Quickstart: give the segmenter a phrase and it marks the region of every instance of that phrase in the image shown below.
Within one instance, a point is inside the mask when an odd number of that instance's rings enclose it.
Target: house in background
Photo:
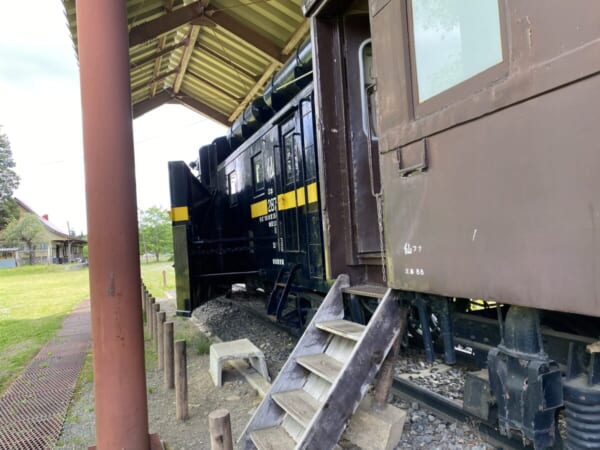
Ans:
[[[71,262],[79,262],[83,261],[83,248],[88,242],[64,232],[55,225],[50,222],[47,215],[40,216],[27,205],[23,202],[15,198],[15,200],[19,207],[21,217],[25,214],[32,214],[37,217],[43,226],[43,230],[36,239],[33,250],[34,255],[33,258],[34,264],[63,264]],[[0,268],[20,266],[29,264],[29,250],[24,243],[18,247],[4,247],[0,244],[4,248],[0,248]]]

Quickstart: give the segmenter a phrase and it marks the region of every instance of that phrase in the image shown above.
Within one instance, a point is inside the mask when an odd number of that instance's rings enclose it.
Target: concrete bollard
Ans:
[[[174,362],[175,374],[176,411],[176,418],[179,420],[187,420],[189,416],[188,403],[187,376],[186,340],[179,340],[175,342]]]
[[[209,428],[211,444],[211,450],[233,450],[233,445],[231,429],[230,413],[225,409],[218,409],[209,413]]]
[[[163,359],[164,357],[164,384],[166,389],[174,389],[174,322],[167,322],[163,324],[164,330],[163,336],[164,350]]]

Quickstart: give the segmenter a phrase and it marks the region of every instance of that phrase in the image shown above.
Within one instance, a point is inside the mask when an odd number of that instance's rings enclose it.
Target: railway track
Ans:
[[[410,372],[403,376],[397,369],[393,385],[393,394],[409,404],[417,404],[429,411],[435,416],[446,421],[468,426],[483,441],[494,448],[513,449],[533,448],[524,444],[522,440],[516,437],[510,438],[501,434],[493,422],[488,422],[464,409],[462,399],[457,397],[456,391],[462,391],[462,387],[448,389],[442,394],[427,386],[426,376],[411,376]],[[495,320],[474,315],[460,314],[458,332],[454,342],[464,349],[470,349],[470,352],[459,352],[459,361],[468,362],[469,367],[483,367],[486,362],[487,352],[499,343],[500,338]],[[543,329],[542,334],[545,342],[549,344],[551,356],[563,366],[569,345],[586,345],[594,341],[589,338],[573,334],[558,332],[548,329]],[[297,337],[287,328],[264,314],[264,302],[259,300],[251,302],[231,300],[231,302],[241,309],[248,312],[261,321]],[[437,372],[447,370],[460,371],[461,365],[451,366],[435,363]],[[558,443],[554,448],[562,448],[562,444]],[[433,367],[423,362],[424,367]],[[398,364],[403,364],[401,356]],[[458,382],[464,384],[464,378]],[[465,376],[467,369],[463,370]]]
[[[494,427],[462,409],[462,401],[450,399],[436,392],[430,390],[409,379],[407,373],[407,377],[395,376],[392,389],[392,394],[404,400],[410,404],[418,403],[422,408],[429,411],[437,417],[446,421],[466,425],[485,443],[495,448],[512,449],[521,449],[525,448],[520,440],[510,439],[502,435]],[[260,301],[237,301],[233,298],[226,301],[249,313],[262,322],[291,334],[289,328],[283,326],[264,314],[261,310],[265,305]],[[438,368],[444,365],[438,364]]]

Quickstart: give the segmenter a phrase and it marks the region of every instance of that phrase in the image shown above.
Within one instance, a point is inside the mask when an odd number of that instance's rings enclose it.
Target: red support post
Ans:
[[[92,325],[97,448],[101,450],[118,449],[149,449],[148,422],[144,358],[144,347],[140,296],[141,292],[138,247],[136,194],[131,109],[126,2],[119,0],[77,0],[76,7],[83,119],[83,130],[87,207]]]

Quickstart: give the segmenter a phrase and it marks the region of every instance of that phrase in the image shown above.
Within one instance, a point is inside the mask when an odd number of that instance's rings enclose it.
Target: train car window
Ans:
[[[375,77],[374,72],[371,39],[366,39],[360,46],[358,52],[360,85],[361,89],[360,95],[361,99],[362,127],[365,135],[373,140],[377,140],[376,118],[377,110],[375,90]]]
[[[284,146],[285,168],[285,181],[286,185],[295,184],[300,181],[299,170],[299,166],[298,155],[294,143],[295,145],[294,132],[290,132],[284,136]]]
[[[421,0],[411,0],[410,5],[410,17],[414,63],[416,78],[418,103],[422,103],[484,72],[504,61],[503,49],[501,15],[499,0],[463,0],[459,1]]]
[[[227,174],[227,193],[229,196],[230,202],[230,206],[235,206],[237,203],[237,195],[238,191],[237,184],[237,175],[235,169]]]
[[[264,185],[265,181],[264,174],[264,169],[263,154],[264,153],[260,152],[253,156],[251,161],[252,167],[253,184],[254,188],[254,192],[260,192],[264,190]]]
[[[305,172],[306,181],[316,179],[317,171],[315,158],[314,141],[314,129],[313,124],[312,109],[308,103],[303,111],[302,124],[304,143]]]

